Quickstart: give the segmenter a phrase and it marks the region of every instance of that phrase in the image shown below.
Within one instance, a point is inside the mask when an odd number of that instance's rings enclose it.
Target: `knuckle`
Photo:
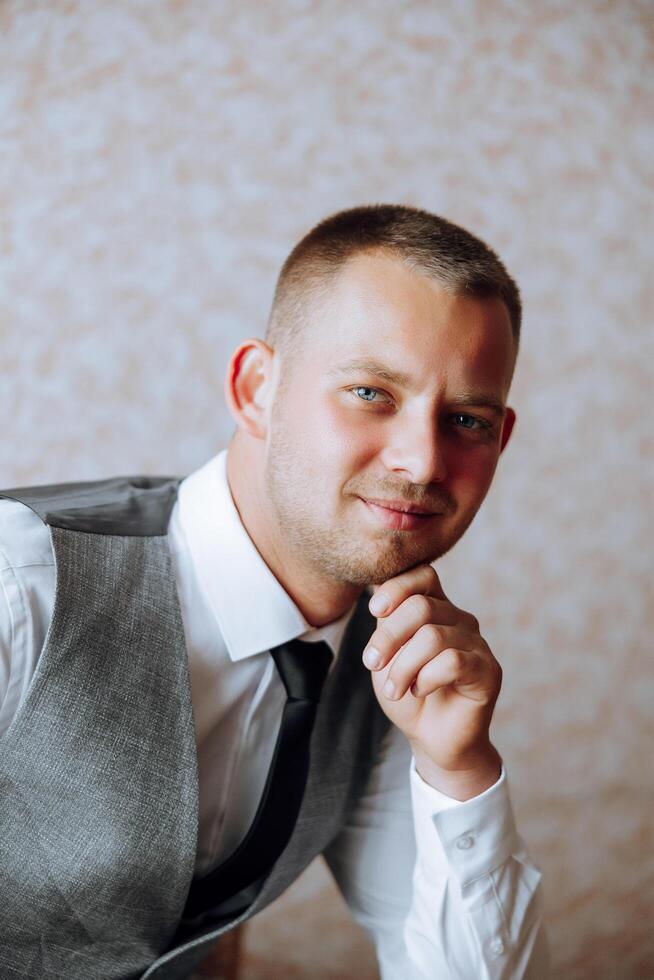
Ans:
[[[427,565],[428,570],[427,575],[429,593],[438,597],[446,599],[438,572],[433,565]]]
[[[419,594],[414,594],[409,598],[408,603],[410,610],[417,618],[424,619],[430,616],[431,612],[431,604],[427,596]]]
[[[420,628],[419,632],[426,638],[429,643],[440,647],[445,641],[444,629],[440,625],[432,623],[428,623]]]
[[[462,651],[454,648],[449,648],[444,652],[448,659],[450,667],[457,675],[461,674],[465,667],[466,659]]]
[[[466,623],[470,630],[474,632],[479,632],[480,628],[480,624],[478,619],[474,615],[470,613],[465,614],[466,619]]]
[[[456,606],[452,606],[455,612],[457,622],[459,626],[473,633],[478,633],[480,628],[479,620],[471,613]]]

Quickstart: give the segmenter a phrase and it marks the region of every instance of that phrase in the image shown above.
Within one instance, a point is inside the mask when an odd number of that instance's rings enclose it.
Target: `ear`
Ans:
[[[512,408],[507,407],[501,436],[500,453],[504,450],[508,442],[514,427],[516,419],[516,413]]]
[[[231,414],[238,426],[257,439],[264,438],[267,430],[268,410],[272,394],[273,350],[264,342],[254,337],[243,341],[234,352],[228,365],[224,388],[226,401]]]

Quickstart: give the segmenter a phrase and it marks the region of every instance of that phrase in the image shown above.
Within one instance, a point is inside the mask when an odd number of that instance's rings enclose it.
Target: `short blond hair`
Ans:
[[[266,342],[283,356],[298,347],[307,323],[310,303],[328,290],[333,277],[350,257],[363,251],[381,251],[397,256],[414,270],[436,280],[451,293],[484,298],[498,297],[504,302],[509,314],[516,350],[519,345],[522,311],[519,289],[496,253],[481,240],[456,224],[427,211],[404,205],[372,204],[340,211],[325,218],[301,239],[285,260],[278,277],[266,332]]]

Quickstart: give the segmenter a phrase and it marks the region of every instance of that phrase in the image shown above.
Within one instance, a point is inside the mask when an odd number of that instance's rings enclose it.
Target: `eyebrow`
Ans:
[[[503,417],[506,413],[505,405],[499,400],[491,396],[484,394],[472,394],[462,395],[451,400],[458,406],[467,407],[485,408],[492,412],[499,417]]]
[[[410,389],[413,385],[413,379],[407,374],[392,369],[373,359],[362,359],[354,358],[333,367],[326,372],[329,377],[354,372],[359,372],[369,374],[395,385]],[[493,396],[481,392],[477,393],[471,392],[452,398],[452,402],[459,406],[468,407],[484,407],[491,411],[498,416],[504,417],[506,409],[502,401]]]
[[[347,361],[330,369],[327,373],[330,376],[352,372],[359,372],[372,374],[379,378],[394,384],[405,387],[410,387],[412,380],[408,375],[401,372],[392,370],[385,366],[380,362],[368,359],[359,359],[355,358]]]

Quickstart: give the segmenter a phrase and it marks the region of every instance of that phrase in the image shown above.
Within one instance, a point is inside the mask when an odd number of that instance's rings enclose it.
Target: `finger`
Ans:
[[[429,623],[445,626],[461,626],[465,615],[448,601],[421,594],[412,594],[407,598],[389,615],[378,620],[378,626],[369,639],[363,654],[364,663],[371,669],[379,669],[385,666],[403,645],[407,643],[422,626]]]
[[[447,597],[443,590],[438,576],[433,566],[426,564],[417,566],[390,579],[376,587],[369,603],[370,612],[377,617],[388,615],[394,609],[406,598],[414,593],[432,596],[447,601]]]
[[[451,687],[461,694],[473,700],[483,702],[494,702],[498,695],[501,682],[501,671],[496,673],[491,663],[478,652],[449,647],[422,667],[409,689],[413,697],[422,699],[442,688]]]
[[[443,650],[454,648],[463,649],[469,644],[470,636],[455,627],[438,626],[434,624],[426,624],[418,630],[408,643],[399,651],[392,663],[384,687],[384,694],[391,700],[398,700],[406,694],[422,669],[441,654]]]

